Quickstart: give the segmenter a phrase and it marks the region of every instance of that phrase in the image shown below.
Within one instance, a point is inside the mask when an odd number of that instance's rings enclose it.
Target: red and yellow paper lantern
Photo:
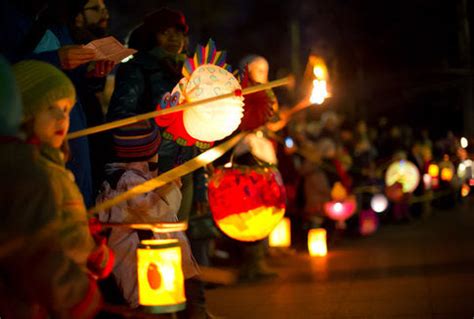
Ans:
[[[215,170],[209,181],[208,192],[210,208],[217,226],[228,236],[237,240],[251,242],[266,238],[284,216],[286,205],[286,197],[284,185],[280,174],[276,168],[270,167],[233,166],[235,167],[220,167]]]
[[[137,250],[137,262],[139,303],[145,312],[152,313],[166,313],[179,311],[185,308],[186,304],[186,300],[184,290],[184,278],[181,266],[181,248],[177,239],[173,239],[157,240],[142,240]]]

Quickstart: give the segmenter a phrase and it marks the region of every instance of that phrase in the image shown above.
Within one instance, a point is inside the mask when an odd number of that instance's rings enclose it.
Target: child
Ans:
[[[46,171],[38,162],[38,150],[35,145],[26,144],[19,138],[22,109],[13,73],[0,56],[0,85],[2,89],[0,95],[0,173],[2,177],[0,185],[0,209],[2,213],[2,222],[0,226],[0,305],[0,317],[5,318],[45,318],[49,316],[56,318],[92,318],[100,306],[101,297],[95,282],[69,257],[59,242],[61,225],[58,220],[58,211],[53,190]],[[40,88],[47,95],[48,86]],[[31,84],[37,80],[30,77]]]
[[[105,245],[96,245],[89,231],[87,214],[82,195],[74,181],[72,173],[64,167],[66,154],[61,151],[66,149],[65,138],[69,128],[69,115],[75,102],[75,90],[73,84],[63,72],[51,65],[40,61],[28,60],[14,65],[13,69],[20,91],[23,102],[23,130],[29,143],[38,144],[41,155],[38,160],[39,164],[44,168],[52,185],[56,203],[59,211],[57,220],[60,225],[59,232],[61,244],[67,255],[86,271],[88,269],[96,278],[105,278],[110,272],[113,266],[113,255]]]
[[[114,162],[106,165],[106,180],[97,199],[97,203],[103,202],[120,194],[157,176],[158,147],[161,141],[158,127],[152,121],[144,121],[114,130],[113,138]],[[113,271],[116,283],[127,303],[133,308],[139,307],[138,298],[136,259],[136,249],[141,239],[160,238],[177,238],[180,242],[182,250],[182,266],[185,279],[195,277],[198,273],[198,268],[190,250],[189,244],[184,233],[156,234],[124,228],[112,228],[108,243],[116,253],[117,262]],[[100,221],[110,223],[142,223],[177,222],[177,212],[180,206],[182,196],[179,187],[180,182],[173,182],[170,189],[165,194],[160,194],[157,190],[142,194],[98,214]]]

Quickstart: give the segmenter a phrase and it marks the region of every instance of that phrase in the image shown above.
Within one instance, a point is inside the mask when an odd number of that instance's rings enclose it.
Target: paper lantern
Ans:
[[[311,256],[327,256],[326,230],[322,228],[317,228],[315,229],[310,229],[308,235],[308,250]]]
[[[451,182],[453,179],[455,172],[454,165],[449,160],[445,160],[439,164],[440,170],[440,177],[441,181],[447,182]]]
[[[460,144],[462,148],[467,148],[468,144],[469,144],[467,138],[463,137],[460,140]]]
[[[377,214],[374,211],[369,209],[370,210],[364,210],[360,212],[359,217],[359,233],[364,236],[370,235],[372,234],[377,230],[379,222]]]
[[[424,174],[423,177],[424,189],[427,190],[431,189],[432,185],[432,182],[433,178],[428,174]]]
[[[184,278],[181,266],[181,250],[180,245],[177,239],[168,239],[164,240],[142,240],[137,250],[137,261],[139,304],[143,307],[143,311],[151,313],[164,313],[180,311],[185,308],[186,300],[184,290]]]
[[[382,194],[375,194],[372,198],[370,204],[373,211],[377,213],[381,213],[385,211],[387,209],[388,205],[388,201],[386,197]]]
[[[210,142],[220,140],[228,136],[238,128],[243,114],[243,97],[235,95],[226,99],[202,105],[183,111],[183,121],[186,131],[194,138],[203,141]],[[242,89],[237,79],[231,73],[224,69],[215,65],[210,64],[206,64],[197,68],[192,74],[186,86],[185,92],[186,97],[189,102],[193,102],[217,96],[235,92]]]
[[[176,141],[177,145],[190,146],[195,145],[203,150],[212,146],[212,142],[223,139],[236,130],[240,123],[243,115],[243,97],[237,93],[241,91],[241,86],[235,77],[229,72],[232,68],[225,62],[226,53],[222,51],[217,51],[215,44],[211,39],[205,47],[198,45],[194,56],[185,60],[182,71],[184,77],[179,82],[172,92],[164,95],[158,109],[170,108],[186,102],[193,102],[230,93],[234,96],[222,100],[197,106],[183,111],[160,116],[155,118],[158,125],[163,128],[163,138]]]
[[[331,219],[339,222],[343,222],[351,216],[353,215],[357,207],[356,201],[354,196],[349,196],[346,200],[342,201],[332,201],[324,203],[324,210],[327,216]]]
[[[388,168],[385,177],[385,182],[387,186],[391,186],[398,182],[398,183],[402,184],[403,192],[406,193],[411,193],[415,190],[419,183],[420,179],[420,174],[418,168],[412,162],[403,160],[392,163]]]
[[[433,163],[428,166],[428,174],[433,178],[437,178],[439,175],[439,166],[436,164]]]
[[[461,189],[461,196],[463,197],[467,197],[469,195],[470,191],[470,186],[466,184],[462,184]]]
[[[269,239],[269,246],[272,247],[281,247],[286,248],[291,246],[291,223],[289,218],[283,218],[273,230],[270,234]]]
[[[217,168],[209,180],[208,189],[209,205],[215,221],[219,228],[230,237],[242,241],[256,241],[267,237],[283,217],[285,212],[286,198],[284,185],[280,174],[276,168],[270,166],[266,167],[235,166]]]
[[[348,195],[346,190],[344,186],[339,182],[335,182],[333,187],[331,191],[331,198],[335,201],[342,201],[346,199]]]

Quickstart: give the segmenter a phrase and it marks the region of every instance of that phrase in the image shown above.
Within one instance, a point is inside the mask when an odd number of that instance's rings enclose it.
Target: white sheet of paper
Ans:
[[[84,47],[93,49],[97,52],[94,60],[111,60],[118,64],[124,59],[136,53],[136,50],[124,47],[116,38],[111,36],[99,39],[90,42]]]

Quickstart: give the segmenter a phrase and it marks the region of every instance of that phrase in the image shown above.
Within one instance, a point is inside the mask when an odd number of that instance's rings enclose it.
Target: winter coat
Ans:
[[[99,212],[99,221],[110,223],[141,223],[178,222],[177,213],[182,199],[180,189],[173,183],[172,188],[163,195],[159,194],[158,190],[139,195],[121,203],[105,211]],[[125,299],[131,307],[138,307],[138,296],[136,260],[136,250],[140,241],[137,231],[129,228],[112,228],[108,243],[115,253],[116,261],[113,273],[115,280]],[[100,193],[97,199],[98,204],[115,197],[122,193],[155,177],[149,170],[147,162],[133,162],[131,163],[113,163],[106,165],[106,176],[118,176],[114,178],[104,182]],[[183,231],[169,234],[154,234],[155,238],[175,238],[179,240],[182,251],[182,269],[186,279],[196,276],[198,272],[198,267],[191,252],[189,243]]]
[[[60,234],[62,243],[68,256],[74,260],[79,265],[85,269],[88,257],[92,251],[97,247],[89,231],[87,214],[82,195],[74,181],[74,175],[68,170],[65,167],[63,156],[59,149],[46,146],[41,146],[41,156],[38,163],[45,169],[52,184],[56,202],[59,207],[59,214],[58,218],[61,224]]]
[[[162,96],[167,92],[171,92],[182,77],[180,60],[182,60],[183,56],[171,56],[159,48],[155,48],[147,52],[142,51],[135,55],[133,59],[119,66],[115,81],[115,88],[112,96],[107,115],[107,120],[111,121],[149,112],[154,111],[161,100]],[[163,138],[162,142],[158,151],[159,157],[159,172],[165,172],[189,160],[198,155],[198,151],[196,147],[192,146],[180,146],[175,141]],[[188,195],[184,196],[185,207],[180,214],[180,218],[187,219],[190,213],[191,202],[193,195],[192,189]],[[191,190],[193,181],[191,177],[183,179],[183,188]]]
[[[64,250],[61,244],[66,229],[62,227],[62,213],[57,206],[53,189],[50,183],[48,174],[38,163],[40,155],[35,147],[17,141],[5,143],[2,139],[0,146],[0,210],[2,222],[0,226],[0,317],[4,319],[44,318],[50,315],[55,318],[92,318],[100,305],[101,297],[96,285],[76,262]]]

